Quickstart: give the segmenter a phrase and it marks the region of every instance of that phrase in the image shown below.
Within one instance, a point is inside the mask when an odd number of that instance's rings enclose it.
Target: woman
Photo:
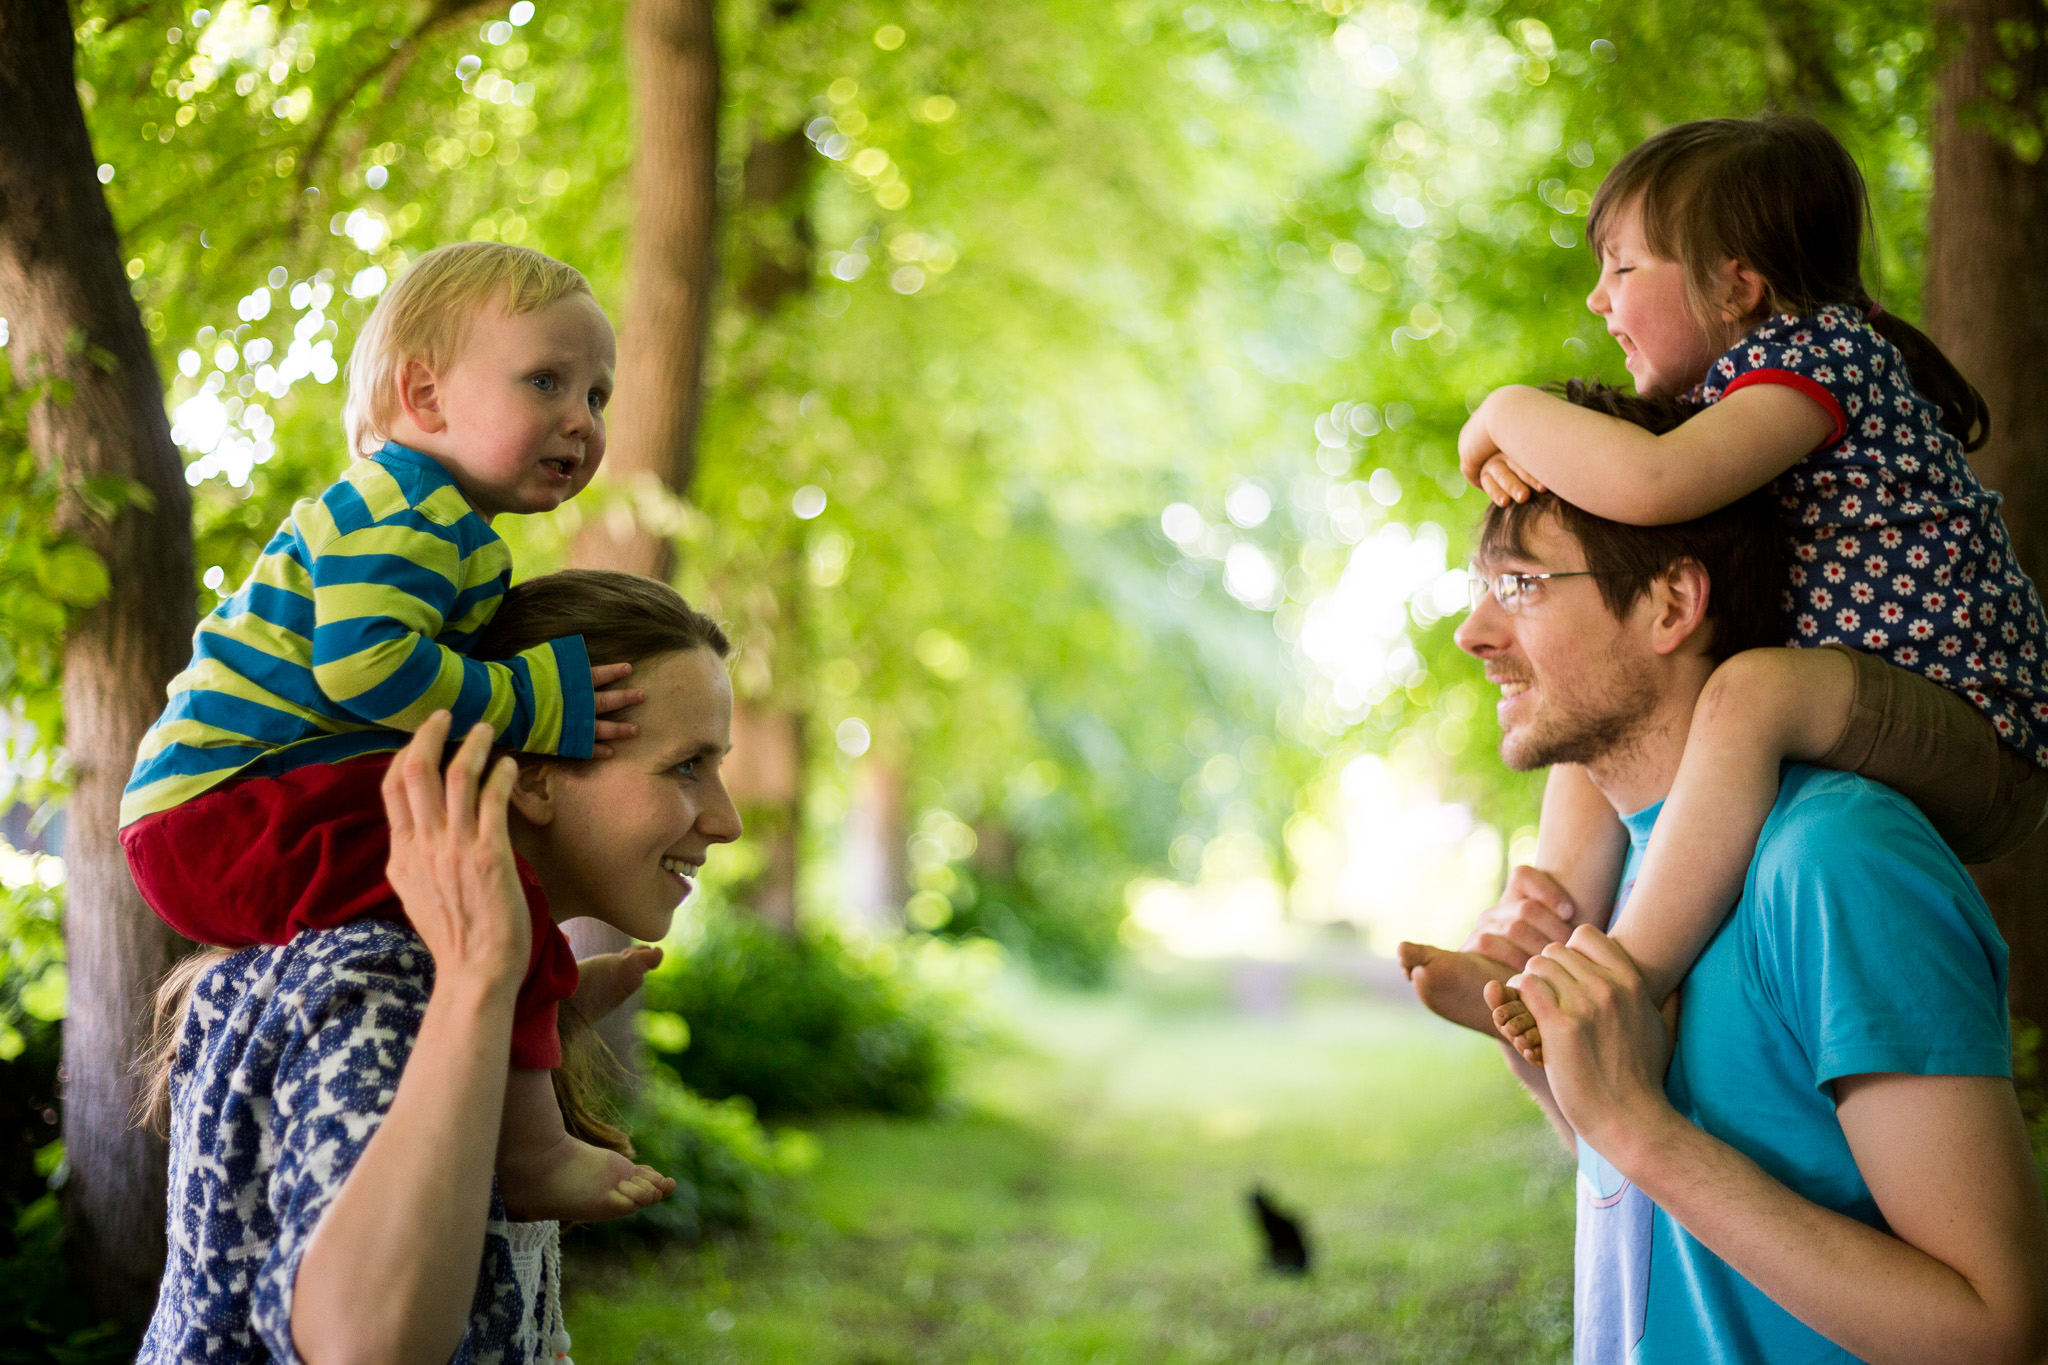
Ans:
[[[731,735],[723,633],[666,586],[616,573],[567,572],[513,588],[488,633],[493,656],[511,656],[535,640],[580,633],[594,663],[632,662],[647,699],[626,716],[639,730],[603,760],[490,759],[489,729],[472,731],[440,775],[447,715],[430,720],[392,764],[383,789],[393,837],[389,873],[411,926],[370,919],[302,934],[287,946],[249,949],[194,972],[167,1079],[171,1105],[170,1256],[140,1361],[541,1361],[563,1353],[551,1224],[507,1224],[491,1179],[516,992],[531,950],[515,849],[546,892],[557,920],[589,915],[644,941],[662,938],[711,846],[738,838],[741,825],[718,772]],[[635,949],[596,988],[616,1003],[659,954]],[[674,1183],[641,1166],[637,1203],[665,1197]]]

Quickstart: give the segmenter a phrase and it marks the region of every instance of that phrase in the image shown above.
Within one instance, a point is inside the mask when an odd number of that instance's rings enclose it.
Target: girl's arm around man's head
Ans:
[[[1532,387],[1516,385],[1494,390],[1467,421],[1459,438],[1460,467],[1468,479],[1501,500],[1481,479],[1491,461],[1503,457],[1513,478],[1545,488],[1571,504],[1606,519],[1634,525],[1669,525],[1706,515],[1767,484],[1822,444],[1836,428],[1833,417],[1816,401],[1795,389],[1775,384],[1758,384],[1735,391],[1662,436]]]

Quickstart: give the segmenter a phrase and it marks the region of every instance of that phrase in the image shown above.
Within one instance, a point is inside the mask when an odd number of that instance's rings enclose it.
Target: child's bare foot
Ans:
[[[638,944],[619,952],[593,955],[578,962],[578,983],[570,1000],[585,1020],[594,1021],[608,1015],[638,990],[647,974],[662,961],[663,953],[658,946]]]
[[[1526,1061],[1537,1067],[1544,1066],[1541,1035],[1535,1020],[1518,991],[1502,982],[1489,982],[1484,991],[1484,998],[1492,1010],[1492,1021],[1500,1036],[1513,1045]]]
[[[1404,941],[1398,947],[1398,960],[1421,1001],[1431,1010],[1447,1020],[1490,1036],[1496,1031],[1492,1013],[1483,991],[1489,982],[1502,982],[1516,970],[1482,954],[1450,950]]]
[[[579,1141],[564,1134],[554,1145],[533,1152],[501,1153],[498,1164],[500,1191],[509,1218],[516,1221],[594,1222],[620,1218],[666,1198],[675,1189],[675,1181],[618,1153]]]

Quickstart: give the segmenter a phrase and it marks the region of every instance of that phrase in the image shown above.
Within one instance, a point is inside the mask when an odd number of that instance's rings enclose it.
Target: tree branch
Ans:
[[[380,103],[388,101],[418,55],[423,43],[442,29],[475,14],[499,7],[505,0],[437,0],[432,9],[416,24],[412,31],[376,61],[363,68],[329,104],[318,126],[301,148],[298,183],[300,193],[294,203],[290,231],[295,233],[304,215],[304,191],[311,187],[315,169],[341,120],[364,89],[374,80],[383,79],[379,95]]]

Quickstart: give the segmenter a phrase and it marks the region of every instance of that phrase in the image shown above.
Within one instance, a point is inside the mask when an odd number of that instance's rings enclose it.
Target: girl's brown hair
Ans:
[[[1862,278],[1862,247],[1872,223],[1867,187],[1852,157],[1831,131],[1811,117],[1776,115],[1753,119],[1710,119],[1674,126],[1642,142],[1613,167],[1593,199],[1587,239],[1598,255],[1616,210],[1637,203],[1648,249],[1685,267],[1693,310],[1704,321],[1712,321],[1707,292],[1720,263],[1732,258],[1758,273],[1766,288],[1765,306],[1773,313],[1808,314],[1832,304],[1854,307],[1902,353],[1913,385],[1939,409],[1944,426],[1970,451],[1981,447],[1990,432],[1990,414],[1984,400],[1929,337],[1900,317],[1877,309]]]
[[[723,659],[731,648],[719,624],[693,608],[668,584],[612,570],[567,570],[513,585],[470,651],[478,659],[505,659],[552,639],[581,635],[591,664],[642,663],[663,655],[704,647]],[[621,1070],[611,1052],[572,1004],[564,1001],[559,1012],[564,1064],[551,1074],[567,1132],[581,1140],[631,1155],[632,1145],[603,1096]],[[218,948],[199,951],[174,966],[157,989],[153,1038],[137,1065],[146,1082],[137,1097],[138,1118],[162,1134],[168,1129],[171,1084],[183,1020],[193,988],[204,973],[232,955]]]

